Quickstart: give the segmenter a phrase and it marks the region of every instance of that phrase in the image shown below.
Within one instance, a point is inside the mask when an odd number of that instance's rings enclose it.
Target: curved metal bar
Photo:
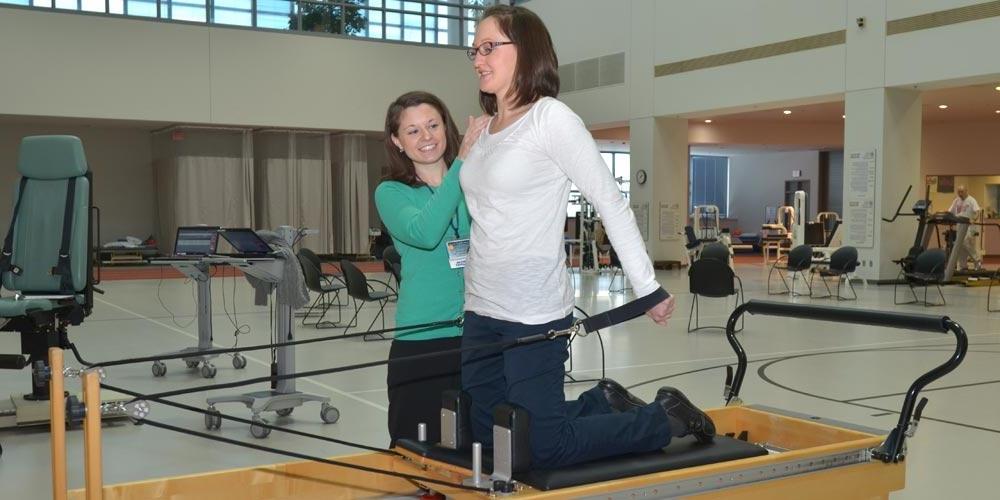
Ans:
[[[885,462],[897,462],[903,459],[905,452],[904,444],[907,433],[915,425],[914,412],[919,394],[927,385],[954,370],[965,358],[968,348],[968,339],[965,331],[959,324],[945,316],[838,308],[834,307],[752,300],[734,309],[727,323],[726,336],[738,359],[737,369],[724,394],[727,405],[738,399],[747,368],[748,362],[746,353],[736,336],[736,323],[745,313],[868,325],[941,333],[953,333],[956,338],[956,350],[949,360],[917,378],[911,385],[904,400],[898,423],[881,446],[873,451],[873,457]]]
[[[946,322],[948,330],[956,336],[956,349],[948,361],[932,369],[915,380],[911,385],[904,400],[897,426],[892,430],[884,443],[877,449],[873,451],[873,457],[888,463],[902,460],[905,453],[904,442],[911,425],[915,425],[913,418],[914,409],[917,405],[917,399],[921,390],[929,384],[954,370],[965,358],[968,348],[968,341],[967,334],[961,326],[948,318]]]

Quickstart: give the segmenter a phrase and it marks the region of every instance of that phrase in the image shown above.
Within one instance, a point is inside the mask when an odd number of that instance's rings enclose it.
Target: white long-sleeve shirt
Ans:
[[[608,234],[637,295],[643,296],[656,290],[659,286],[633,215],[582,120],[562,102],[548,97],[539,100],[521,118],[496,134],[484,132],[463,164],[460,179],[472,220],[470,252],[465,269],[466,291],[465,310],[497,319],[528,324],[541,324],[565,317],[573,310],[574,296],[565,265],[564,232],[567,204],[572,182],[598,210]]]

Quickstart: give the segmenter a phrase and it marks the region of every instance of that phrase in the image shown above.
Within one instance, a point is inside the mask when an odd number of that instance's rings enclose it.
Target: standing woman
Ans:
[[[581,119],[556,97],[559,88],[558,63],[548,31],[540,19],[526,8],[498,5],[485,9],[469,54],[478,77],[481,108],[492,118],[461,169],[461,183],[473,221],[467,270],[463,346],[472,347],[567,328],[573,322],[574,293],[566,275],[563,230],[571,182],[598,209],[612,243],[638,296],[646,296],[660,288],[633,216]],[[711,441],[715,425],[675,388],[661,388],[654,403],[646,405],[613,382],[611,391],[599,385],[585,392],[577,401],[565,402],[563,384],[567,346],[565,337],[501,351],[477,349],[463,353],[462,382],[472,401],[473,439],[491,444],[492,408],[505,401],[525,408],[530,414],[532,464],[544,468],[559,467],[616,455],[654,450],[666,446],[672,437],[694,434],[700,441]],[[675,306],[671,296],[646,312],[658,324],[665,325]]]
[[[375,198],[377,209],[401,257],[401,277],[396,317],[396,327],[457,319],[462,314],[464,286],[463,269],[449,265],[448,242],[469,238],[469,217],[458,182],[458,175],[463,158],[485,124],[485,118],[470,121],[465,140],[460,147],[457,128],[444,103],[434,95],[424,92],[410,92],[399,97],[389,106],[385,122],[385,144],[389,166],[388,178],[376,188]],[[418,423],[426,423],[429,442],[437,442],[440,438],[439,412],[442,391],[460,388],[461,356],[455,354],[417,361],[389,363],[387,378],[389,404],[388,427],[392,443],[401,438],[416,439]],[[462,329],[456,325],[433,329],[411,330],[397,335],[390,349],[389,360],[460,348]]]

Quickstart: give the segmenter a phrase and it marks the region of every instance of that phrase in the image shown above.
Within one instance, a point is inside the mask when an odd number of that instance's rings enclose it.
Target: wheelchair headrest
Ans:
[[[22,176],[32,179],[48,180],[63,179],[85,175],[88,169],[82,143],[78,137],[63,135],[48,135],[46,136],[31,136],[23,138],[20,145],[18,164],[18,171]]]

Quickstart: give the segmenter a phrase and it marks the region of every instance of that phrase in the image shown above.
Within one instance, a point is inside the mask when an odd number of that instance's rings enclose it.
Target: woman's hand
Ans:
[[[655,323],[665,326],[667,324],[667,320],[671,317],[675,307],[675,298],[671,295],[666,299],[647,311],[646,315],[650,317]]]
[[[473,146],[487,126],[491,117],[488,115],[482,115],[473,119],[471,115],[468,120],[468,125],[458,153],[458,159],[463,160],[467,157]]]

